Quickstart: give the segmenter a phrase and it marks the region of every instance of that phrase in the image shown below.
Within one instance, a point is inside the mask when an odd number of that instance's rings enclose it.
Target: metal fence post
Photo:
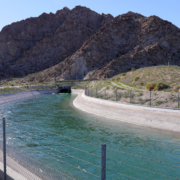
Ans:
[[[117,100],[117,88],[116,90],[116,102]]]
[[[97,87],[96,89],[96,99],[97,97]]]
[[[131,102],[131,90],[130,92],[130,104]]]
[[[151,89],[150,91],[150,107],[151,105]]]
[[[106,98],[106,88],[105,90],[105,100]]]
[[[179,107],[179,91],[178,93],[178,109]]]
[[[101,155],[102,153],[101,160],[101,180],[106,180],[106,144],[102,144],[101,149]]]
[[[6,180],[7,179],[6,174],[6,128],[5,117],[3,117],[3,153],[4,167],[4,180]]]

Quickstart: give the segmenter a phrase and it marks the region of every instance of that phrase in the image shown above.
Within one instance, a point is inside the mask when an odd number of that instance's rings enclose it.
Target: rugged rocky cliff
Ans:
[[[161,19],[155,16],[145,17],[139,14],[131,12],[113,18],[111,15],[99,14],[85,7],[78,6],[71,10],[64,8],[54,14],[43,14],[36,18],[30,18],[4,27],[0,33],[0,78],[15,77],[22,77],[28,74],[41,71],[43,75],[50,78],[55,74],[61,79],[76,79],[99,78],[107,78],[123,72],[129,71],[132,67],[139,68],[149,66],[169,64],[180,65],[180,29],[169,22]]]
[[[128,71],[133,67],[138,68],[149,66],[160,65],[167,65],[168,63],[173,64],[180,65],[180,29],[176,27],[169,22],[163,20],[158,17],[154,16],[148,17],[144,17],[136,13],[129,12],[117,17],[113,20],[105,25],[92,37],[84,44],[82,48],[73,55],[60,64],[59,69],[61,72],[61,77],[67,79],[78,78],[106,78],[111,77],[117,74]]]
[[[1,76],[23,76],[31,73],[40,71],[50,67],[62,61],[69,56],[76,52],[83,44],[87,40],[94,34],[98,31],[101,26],[113,19],[112,15],[101,15],[84,7],[78,6],[71,10],[67,8],[62,9],[55,14],[47,14],[43,13],[42,15],[37,18],[31,18],[8,26],[3,29],[0,34],[0,64]]]

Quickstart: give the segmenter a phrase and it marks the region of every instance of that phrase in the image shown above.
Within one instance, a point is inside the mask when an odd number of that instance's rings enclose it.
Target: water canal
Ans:
[[[114,121],[110,119],[94,116],[90,114],[81,112],[73,108],[71,104],[75,96],[70,94],[52,95],[45,95],[30,99],[2,106],[0,111],[1,117],[5,116],[7,120],[7,150],[11,157],[16,159],[19,163],[39,176],[43,179],[70,179],[72,178],[80,180],[90,179],[94,180],[101,176],[101,148],[101,144],[106,144],[107,148],[107,179],[121,180],[134,179],[148,180],[157,179],[176,179],[180,178],[180,134],[151,129]],[[2,135],[0,135],[1,140],[2,142]],[[11,162],[6,162],[10,165]]]

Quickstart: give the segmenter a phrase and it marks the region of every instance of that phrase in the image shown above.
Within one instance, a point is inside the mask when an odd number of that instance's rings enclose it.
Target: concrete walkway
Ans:
[[[180,133],[180,110],[167,109],[151,107],[147,107],[135,105],[127,104],[105,100],[90,97],[86,96],[82,90],[81,91],[77,90],[73,90],[72,93],[74,94],[78,94],[77,98],[73,101],[73,105],[77,108],[83,111],[96,115],[109,118],[115,120],[129,123],[142,126],[159,129],[163,130],[176,132]]]

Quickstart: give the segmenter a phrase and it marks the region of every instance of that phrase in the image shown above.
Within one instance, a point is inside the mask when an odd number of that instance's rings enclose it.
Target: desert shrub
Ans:
[[[156,91],[160,90],[167,89],[169,86],[165,84],[160,82],[161,83],[158,83],[154,89],[154,90],[158,90]]]
[[[138,84],[141,86],[144,86],[144,83],[142,82]]]
[[[135,71],[137,69],[133,67],[132,66],[131,71]]]
[[[126,73],[123,73],[120,75],[125,76],[126,76]]]
[[[116,81],[119,81],[120,80],[119,76],[117,79],[116,77]]]
[[[153,90],[156,86],[156,84],[154,83],[150,83],[146,85],[146,89],[149,90]]]
[[[132,80],[134,81],[138,81],[139,79],[139,77],[136,77]]]
[[[177,85],[173,87],[173,89],[178,91],[179,89],[180,91],[180,85]]]
[[[143,92],[139,92],[137,96],[142,96],[143,94]]]

